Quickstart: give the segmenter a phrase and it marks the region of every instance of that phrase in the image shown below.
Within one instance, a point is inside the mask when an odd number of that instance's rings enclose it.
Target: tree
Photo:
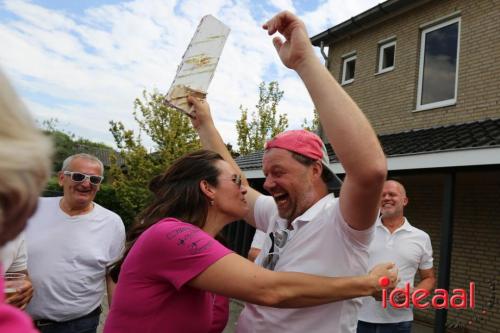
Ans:
[[[143,90],[143,101],[137,98],[134,103],[134,110],[133,115],[138,124],[140,129],[152,139],[156,146],[155,148],[162,165],[168,165],[177,158],[187,153],[200,148],[200,144],[197,133],[192,127],[188,117],[182,113],[172,108],[165,106],[163,102],[165,97],[156,91],[150,94]]]
[[[58,119],[52,118],[38,123],[41,128],[46,135],[50,136],[53,141],[55,150],[53,158],[53,166],[54,176],[50,178],[42,194],[43,197],[59,196],[63,196],[63,191],[58,182],[58,178],[55,173],[61,170],[63,162],[68,156],[82,152],[88,153],[96,156],[102,159],[106,154],[112,157],[114,163],[116,163],[116,153],[113,148],[103,143],[94,142],[81,137],[77,139],[75,135],[65,130],[61,130]],[[101,184],[94,201],[102,206],[118,214],[125,220],[131,220],[131,217],[127,210],[124,210],[119,197],[118,197],[114,188],[109,183],[109,159],[101,161],[105,164],[104,173],[104,183]]]
[[[93,154],[97,151],[105,151],[112,155],[114,152],[113,148],[103,143],[94,142],[90,140],[80,137],[76,139],[76,135],[65,130],[60,130],[59,120],[56,118],[52,118],[47,120],[43,120],[40,125],[38,121],[39,126],[45,134],[51,137],[55,149],[53,157],[53,172],[57,172],[61,170],[63,162],[67,157],[77,153],[84,152]],[[102,161],[105,163],[108,161]]]
[[[288,126],[287,114],[277,114],[277,107],[280,101],[283,96],[284,92],[280,90],[278,82],[273,81],[266,85],[263,81],[259,86],[259,100],[256,106],[256,111],[252,113],[252,119],[248,121],[248,109],[240,105],[241,117],[236,123],[236,128],[238,135],[237,141],[239,146],[239,154],[244,155],[263,149],[266,141],[285,130]]]
[[[119,166],[113,162],[110,173],[113,180],[112,184],[126,213],[122,217],[127,225],[131,223],[133,219],[151,200],[151,196],[148,190],[148,183],[152,177],[162,172],[176,159],[186,153],[200,148],[200,143],[196,133],[192,127],[188,117],[175,109],[166,106],[163,102],[164,96],[156,91],[149,93],[143,90],[142,99],[137,98],[134,102],[134,109],[133,114],[140,130],[137,136],[133,130],[128,129],[120,122],[110,121],[110,130],[125,162],[125,166]],[[154,143],[154,152],[149,152],[142,142],[141,133],[147,134]]]
[[[313,132],[318,133],[320,125],[319,115],[318,114],[316,110],[314,110],[314,116],[312,121],[310,125],[308,121],[305,117],[301,127],[306,130]]]
[[[230,154],[233,158],[238,158],[236,157],[240,156],[239,152],[238,152],[234,150],[232,144],[230,143],[225,143],[226,147]]]

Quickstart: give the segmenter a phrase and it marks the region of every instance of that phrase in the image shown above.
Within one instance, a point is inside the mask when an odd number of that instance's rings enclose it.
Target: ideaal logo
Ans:
[[[431,299],[431,301],[421,302],[429,296],[430,296],[430,292],[424,289],[415,289],[410,293],[410,284],[406,283],[404,288],[396,288],[389,292],[386,288],[390,283],[389,278],[385,277],[379,278],[379,285],[383,288],[382,293],[382,307],[387,309],[387,300],[393,308],[409,308],[411,303],[415,308],[424,309],[431,306],[436,309],[446,309],[450,308],[457,309],[475,308],[475,283],[470,281],[468,293],[466,289],[453,289],[451,297],[446,289],[435,289],[434,294]]]

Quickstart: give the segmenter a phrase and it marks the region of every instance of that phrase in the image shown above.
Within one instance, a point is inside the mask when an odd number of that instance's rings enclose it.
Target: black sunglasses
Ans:
[[[234,175],[229,179],[221,178],[221,180],[229,180],[236,184],[237,186],[241,187],[242,183],[242,176],[240,175]]]
[[[88,179],[91,184],[94,185],[98,185],[102,182],[104,178],[103,176],[93,175],[89,175],[78,172],[64,171],[63,174],[67,176],[70,176],[70,178],[73,182],[80,183]]]
[[[263,261],[263,267],[270,270],[274,270],[277,263],[279,259],[279,253],[274,251],[275,244],[277,248],[283,248],[289,239],[289,235],[288,230],[278,230],[273,232],[269,234],[272,242],[271,247],[268,254]]]
[[[234,175],[231,180],[237,185],[240,187],[241,187],[242,183],[242,179],[241,175]]]

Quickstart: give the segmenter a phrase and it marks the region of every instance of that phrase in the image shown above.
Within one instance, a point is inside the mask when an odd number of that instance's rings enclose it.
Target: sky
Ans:
[[[278,81],[284,95],[277,111],[288,115],[290,129],[299,128],[306,117],[311,122],[313,106],[305,88],[295,72],[282,66],[270,38],[260,26],[280,10],[288,10],[298,15],[305,22],[309,35],[313,36],[378,4],[381,0],[271,0],[267,1],[245,0],[141,0],[129,1],[107,0],[0,0],[0,67],[12,81],[18,93],[37,121],[57,119],[59,128],[83,138],[114,145],[109,129],[109,120],[122,121],[127,128],[138,130],[132,114],[134,98],[141,97],[143,90],[167,92],[174,78],[176,70],[201,18],[210,13],[231,29],[207,96],[215,123],[225,141],[236,145],[237,135],[235,124],[240,116],[240,104],[252,111],[258,100],[258,87],[261,82]],[[144,144],[154,150],[151,143],[146,137]]]

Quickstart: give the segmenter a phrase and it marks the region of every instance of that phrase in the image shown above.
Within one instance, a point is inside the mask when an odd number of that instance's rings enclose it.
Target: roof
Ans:
[[[105,167],[110,167],[112,163],[111,162],[111,155],[115,155],[116,163],[120,166],[125,164],[125,160],[119,153],[115,151],[110,148],[104,148],[88,146],[83,144],[77,144],[74,148],[76,153],[86,153],[94,156],[98,158],[102,162]]]
[[[428,154],[441,152],[460,151],[468,149],[472,149],[500,147],[500,118],[453,125],[414,130],[391,134],[379,135],[379,139],[384,150],[388,158],[405,155]],[[236,158],[237,163],[243,171],[250,170],[260,170],[262,167],[262,161],[263,151],[260,151]],[[339,162],[330,144],[326,144],[327,149],[331,164]]]
[[[385,17],[392,13],[401,12],[408,10],[429,1],[430,0],[387,0],[349,19],[312,37],[311,36],[311,41],[314,46],[321,46],[321,42],[327,43],[331,41],[340,39],[353,32],[367,28],[377,20]]]

